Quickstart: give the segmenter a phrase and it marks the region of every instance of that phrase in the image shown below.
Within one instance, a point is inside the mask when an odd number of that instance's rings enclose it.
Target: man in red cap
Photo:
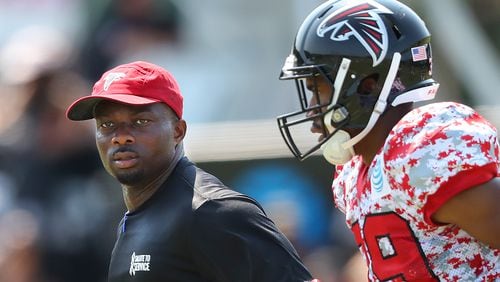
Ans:
[[[118,66],[106,72],[94,86],[92,94],[77,100],[67,109],[67,117],[72,120],[96,119],[96,143],[104,168],[121,183],[127,211],[118,228],[116,243],[111,256],[108,281],[304,281],[308,281],[313,278],[301,261],[295,249],[284,235],[267,216],[259,204],[249,197],[229,189],[215,177],[198,168],[184,156],[182,142],[186,132],[186,122],[182,119],[183,99],[177,83],[172,75],[164,69],[153,64],[139,61]]]

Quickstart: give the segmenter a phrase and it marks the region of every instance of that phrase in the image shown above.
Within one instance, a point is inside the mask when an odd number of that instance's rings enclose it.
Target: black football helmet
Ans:
[[[299,28],[291,53],[287,58],[281,72],[280,80],[295,80],[301,107],[299,111],[283,115],[277,118],[280,131],[288,147],[298,159],[303,160],[324,145],[337,132],[347,128],[358,129],[361,133],[340,144],[345,148],[351,147],[358,142],[371,130],[378,118],[382,114],[390,107],[406,103],[433,99],[439,85],[432,79],[430,33],[419,16],[407,6],[395,0],[329,0],[312,11]],[[331,85],[331,95],[328,99],[321,101],[316,87],[306,86],[306,79],[315,80],[320,77]],[[312,124],[320,122],[323,132],[321,138],[310,133]],[[368,88],[361,86],[367,78],[376,84]]]

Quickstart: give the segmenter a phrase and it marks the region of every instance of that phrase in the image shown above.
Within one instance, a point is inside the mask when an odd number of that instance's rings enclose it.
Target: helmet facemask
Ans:
[[[332,135],[330,123],[325,124],[325,117],[332,117],[335,95],[335,91],[334,82],[330,75],[335,71],[330,69],[325,65],[296,66],[296,59],[292,53],[287,59],[283,68],[280,79],[287,80],[294,80],[300,104],[300,110],[279,116],[277,119],[279,128],[283,138],[290,150],[299,160],[303,160],[319,149]],[[318,81],[322,79],[328,87],[322,87],[321,94],[319,88]],[[343,123],[347,122],[346,118]],[[311,131],[315,133],[311,135]]]

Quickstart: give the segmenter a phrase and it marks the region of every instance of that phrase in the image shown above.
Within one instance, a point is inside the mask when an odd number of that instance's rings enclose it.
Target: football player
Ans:
[[[432,77],[432,60],[430,34],[424,22],[412,9],[394,0],[332,0],[324,3],[311,12],[299,28],[291,53],[286,59],[279,79],[295,81],[301,108],[295,112],[279,116],[278,125],[285,142],[296,157],[301,161],[320,149],[326,159],[336,167],[332,187],[335,206],[346,215],[346,223],[351,230],[368,267],[368,279],[372,281],[498,281],[500,277],[500,207],[499,148],[496,129],[469,106],[453,102],[432,103],[417,107],[413,103],[434,99],[439,85]]]

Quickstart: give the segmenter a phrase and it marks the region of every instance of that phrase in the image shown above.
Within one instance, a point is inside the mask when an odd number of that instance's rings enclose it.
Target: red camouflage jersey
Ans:
[[[495,128],[471,108],[457,103],[434,103],[411,111],[395,126],[370,165],[364,165],[361,156],[356,156],[343,166],[338,166],[332,188],[335,204],[346,216],[346,222],[353,232],[369,268],[368,278],[373,281],[500,281],[500,250],[486,246],[455,225],[440,225],[431,221],[431,215],[449,199],[460,192],[489,180],[499,175],[499,147]]]

